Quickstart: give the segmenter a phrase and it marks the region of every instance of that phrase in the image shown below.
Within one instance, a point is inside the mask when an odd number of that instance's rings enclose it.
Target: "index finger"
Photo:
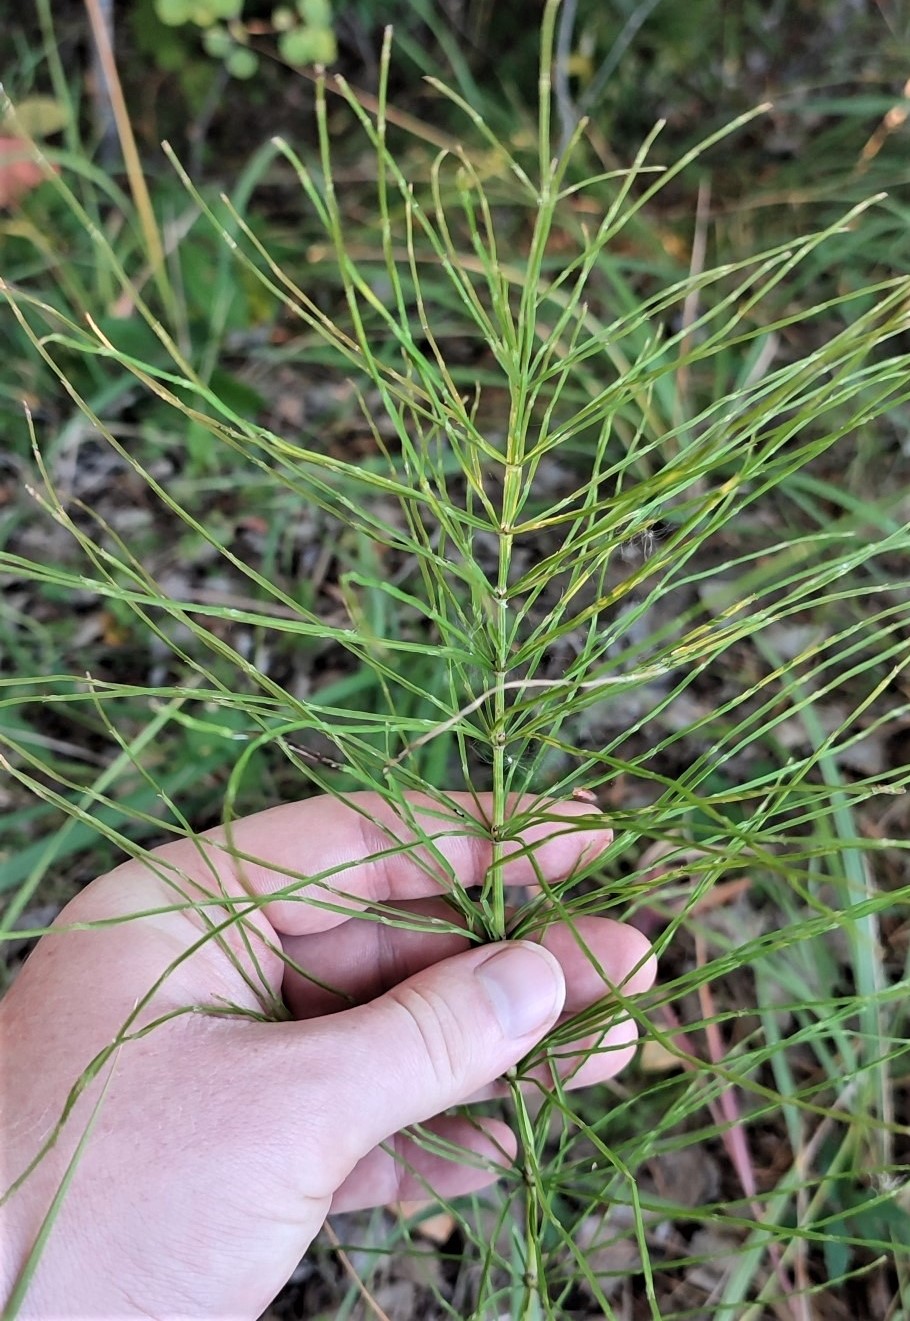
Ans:
[[[274,897],[262,909],[278,934],[299,935],[330,929],[366,906],[424,898],[482,884],[495,856],[488,823],[493,809],[492,795],[449,794],[440,802],[427,795],[408,795],[405,814],[377,794],[360,793],[341,800],[324,796],[275,807],[207,833],[195,841],[181,841],[162,850],[172,862],[210,890],[213,878],[201,865],[200,847],[227,893]],[[592,808],[577,801],[541,805],[539,800],[527,796],[511,800],[509,813],[516,817],[536,809],[528,824],[505,844],[504,883],[523,887],[543,877],[552,882],[566,877],[607,847],[613,834],[603,826],[584,823]]]

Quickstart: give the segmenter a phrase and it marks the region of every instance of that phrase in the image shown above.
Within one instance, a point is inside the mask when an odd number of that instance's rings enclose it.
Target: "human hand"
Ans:
[[[650,987],[655,967],[644,936],[611,920],[589,917],[548,929],[543,948],[525,941],[477,946],[454,930],[454,913],[443,897],[454,876],[465,889],[483,883],[492,848],[476,827],[490,802],[454,794],[448,820],[428,798],[408,800],[427,845],[401,850],[415,835],[379,798],[355,794],[348,805],[324,797],[275,808],[193,840],[180,840],[97,879],[72,901],[37,946],[0,1007],[0,1037],[4,1057],[2,1190],[9,1190],[47,1144],[76,1081],[96,1061],[53,1144],[4,1202],[0,1216],[0,1297],[9,1297],[69,1165],[74,1169],[19,1315],[60,1318],[117,1317],[256,1318],[278,1291],[330,1212],[426,1196],[427,1185],[446,1198],[484,1186],[514,1157],[515,1139],[504,1122],[444,1116],[449,1107],[496,1092],[498,1080],[561,1018],[578,1013],[618,986],[626,996]],[[553,807],[572,829],[552,819],[525,830],[504,870],[509,886],[559,880],[606,846],[610,832],[578,826],[582,805]],[[632,1055],[635,1027],[620,1021],[590,1058],[559,1060],[571,1086],[601,1081],[617,1072]],[[402,1130],[423,1121],[469,1158],[464,1165],[430,1154]],[[370,906],[403,909],[408,918],[446,922],[439,932],[400,929],[363,915]]]

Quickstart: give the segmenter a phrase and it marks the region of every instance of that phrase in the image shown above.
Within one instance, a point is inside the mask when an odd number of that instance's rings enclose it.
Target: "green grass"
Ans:
[[[582,127],[560,153],[551,86],[559,6],[549,4],[541,40],[541,96],[533,139],[496,133],[494,119],[437,81],[432,90],[464,115],[449,150],[431,158],[388,107],[388,42],[376,111],[339,80],[315,94],[316,140],[311,151],[277,139],[251,159],[225,194],[194,181],[171,150],[172,176],[151,188],[152,215],[133,167],[129,199],[81,159],[77,139],[56,154],[63,171],[8,234],[12,255],[2,287],[18,381],[5,392],[12,426],[39,505],[5,516],[0,567],[18,593],[0,728],[13,788],[0,885],[8,898],[4,935],[46,895],[166,838],[312,791],[375,790],[408,818],[407,793],[492,788],[499,852],[551,799],[582,788],[596,793],[617,839],[596,873],[551,888],[514,913],[497,862],[478,899],[452,888],[471,925],[492,939],[605,912],[639,921],[654,935],[663,966],[656,991],[573,1020],[547,1044],[552,1049],[629,1011],[664,1051],[595,1093],[528,1095],[514,1085],[521,1166],[495,1195],[453,1208],[474,1281],[457,1303],[435,1288],[438,1315],[562,1316],[577,1299],[611,1317],[632,1286],[642,1315],[799,1316],[872,1276],[907,1306],[907,942],[905,759],[865,764],[908,719],[907,474],[895,438],[905,434],[910,366],[905,350],[910,281],[874,254],[905,215],[901,201],[852,180],[838,207],[817,205],[811,223],[734,244],[732,220],[715,224],[704,261],[678,250],[667,214],[693,195],[719,150],[733,153],[761,120],[751,111],[668,160],[657,135],[604,169]],[[283,371],[304,391],[316,376],[331,400],[282,431],[271,406]],[[300,237],[292,244],[257,205],[257,191],[276,177],[299,188]],[[68,455],[102,454],[114,493],[74,494]],[[681,1152],[714,1173],[694,1204],[664,1190]],[[78,663],[69,640],[71,600],[101,619]],[[356,183],[345,183],[329,118],[344,112]],[[11,421],[22,380],[42,403],[28,424]],[[418,1243],[399,1221],[376,1264]],[[310,542],[333,552],[319,575],[299,568]],[[38,556],[22,535],[40,519],[53,553]],[[517,819],[509,794],[531,793],[535,807]]]

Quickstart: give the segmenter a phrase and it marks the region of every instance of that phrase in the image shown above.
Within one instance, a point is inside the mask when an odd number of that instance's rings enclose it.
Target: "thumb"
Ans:
[[[369,1004],[299,1026],[306,1058],[308,1114],[322,1130],[312,1145],[332,1168],[321,1170],[333,1186],[311,1191],[330,1194],[362,1157],[401,1128],[428,1119],[465,1100],[518,1062],[557,1020],[565,999],[565,983],[560,962],[543,946],[525,941],[511,941],[465,952],[420,971]],[[313,1078],[320,1077],[319,1096],[314,1096]]]

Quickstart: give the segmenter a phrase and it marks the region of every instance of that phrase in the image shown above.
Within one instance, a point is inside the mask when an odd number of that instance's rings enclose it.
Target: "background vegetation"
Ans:
[[[907,1037],[908,493],[906,18],[886,6],[563,2],[532,25],[518,4],[272,5],[136,3],[116,23],[113,67],[104,65],[105,6],[41,2],[14,23],[5,134],[29,140],[55,173],[37,187],[8,188],[2,242],[0,564],[4,577],[0,727],[5,769],[0,877],[6,976],[71,893],[121,855],[282,799],[372,786],[401,805],[409,787],[494,789],[499,836],[511,830],[506,793],[593,794],[617,833],[604,865],[508,918],[511,932],[594,911],[623,915],[658,943],[662,973],[654,994],[631,1006],[646,1039],[634,1070],[586,1094],[512,1097],[524,1144],[522,1169],[499,1193],[457,1205],[342,1219],[276,1305],[275,1316],[900,1317],[910,1308]],[[483,896],[459,898],[480,935],[506,930],[506,899],[494,873]],[[616,998],[583,1025],[595,1034],[616,1016]],[[335,60],[326,83],[308,65]]]

